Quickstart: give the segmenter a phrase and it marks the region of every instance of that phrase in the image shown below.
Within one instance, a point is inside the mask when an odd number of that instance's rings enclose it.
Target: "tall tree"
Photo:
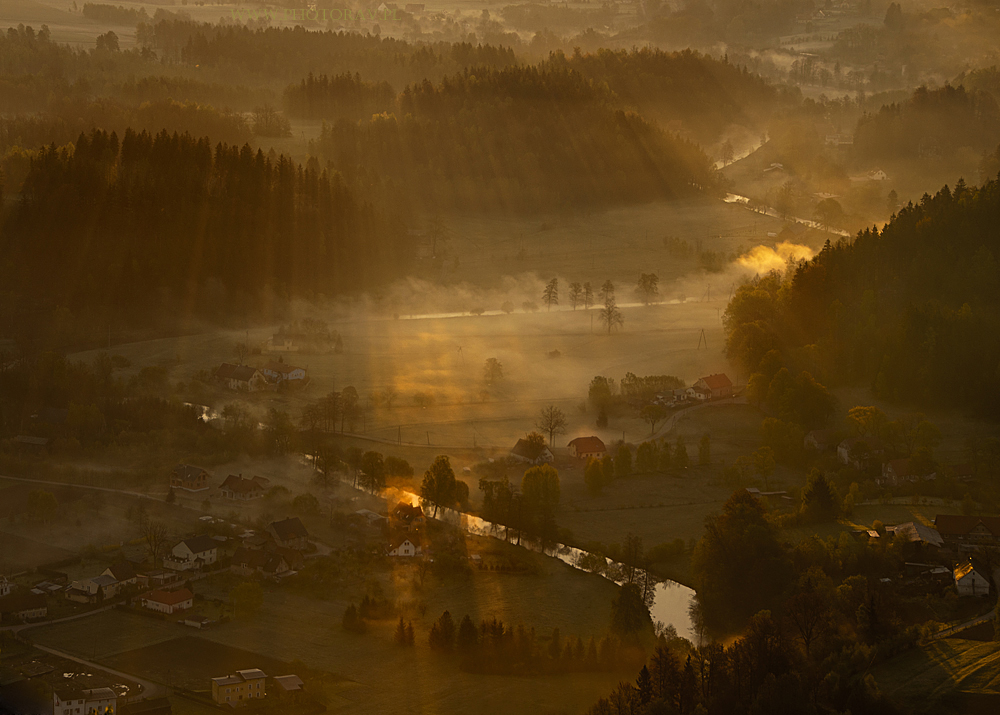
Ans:
[[[543,301],[547,305],[547,309],[551,310],[552,305],[559,305],[558,292],[558,278],[552,278],[547,284],[543,292]]]
[[[426,508],[433,506],[432,517],[436,517],[439,506],[450,508],[454,506],[457,494],[456,479],[448,455],[439,455],[426,471],[422,481],[420,492],[421,500]]]
[[[583,297],[583,288],[579,282],[574,282],[570,284],[569,297],[572,308],[574,311],[580,303]]]
[[[620,310],[617,306],[614,298],[613,293],[605,297],[604,306],[600,312],[599,317],[600,321],[606,328],[609,336],[613,329],[623,327],[624,323],[624,318]]]
[[[554,405],[552,405],[542,408],[539,418],[535,425],[542,432],[548,434],[549,440],[549,445],[553,447],[554,437],[557,434],[565,434],[567,425],[567,420],[563,411]]]

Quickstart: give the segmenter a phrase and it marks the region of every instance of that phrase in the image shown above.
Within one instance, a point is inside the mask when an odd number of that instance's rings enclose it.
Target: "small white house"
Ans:
[[[394,557],[413,557],[422,555],[422,549],[407,538],[391,541],[388,551],[388,555]]]
[[[218,556],[218,542],[210,536],[201,535],[196,537],[183,540],[173,547],[171,557],[164,559],[164,566],[172,570],[181,571],[197,569],[216,563]]]
[[[988,580],[983,571],[979,570],[971,559],[955,567],[954,574],[955,585],[959,596],[981,596],[988,595],[990,591],[990,585]]]
[[[260,370],[266,377],[275,382],[304,380],[306,376],[306,369],[281,362],[270,361]]]
[[[6,577],[0,577],[0,597],[6,596],[10,594],[13,588],[13,586],[10,582]]]

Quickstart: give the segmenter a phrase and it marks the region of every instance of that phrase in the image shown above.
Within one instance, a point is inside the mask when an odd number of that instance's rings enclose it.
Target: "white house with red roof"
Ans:
[[[596,436],[589,436],[585,437],[579,437],[572,440],[567,445],[572,456],[581,459],[588,459],[592,458],[599,459],[603,457],[607,451],[606,446],[601,439]]]
[[[404,536],[400,536],[390,542],[387,551],[388,555],[394,557],[413,557],[422,555],[422,550],[420,546]]]
[[[696,381],[693,387],[696,391],[706,394],[712,399],[716,399],[733,396],[733,384],[727,375],[719,373],[703,377]]]
[[[146,593],[139,598],[141,606],[150,610],[168,614],[173,614],[193,607],[193,594],[187,587],[172,591],[157,590]]]

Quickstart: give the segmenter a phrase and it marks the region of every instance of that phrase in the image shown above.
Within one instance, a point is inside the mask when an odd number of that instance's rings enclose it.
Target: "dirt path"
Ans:
[[[34,644],[35,648],[50,654],[73,661],[91,668],[112,674],[129,681],[138,683],[142,688],[141,693],[144,698],[151,698],[164,697],[171,694],[170,689],[160,684],[139,678],[134,675],[114,670],[95,662],[90,661],[50,647]]]

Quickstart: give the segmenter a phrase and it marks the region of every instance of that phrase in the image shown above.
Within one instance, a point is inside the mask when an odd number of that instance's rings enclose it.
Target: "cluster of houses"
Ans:
[[[280,361],[270,361],[260,368],[247,365],[240,365],[228,363],[222,363],[220,367],[215,370],[214,375],[217,382],[234,391],[253,392],[278,389],[281,385],[292,386],[300,386],[307,383],[307,368],[298,367]]]
[[[221,706],[239,707],[256,703],[266,697],[268,676],[258,668],[237,670],[234,674],[211,678],[211,695],[214,702]],[[294,703],[304,692],[304,682],[297,674],[270,677],[273,693],[279,698]]]
[[[220,548],[227,538],[203,534],[179,540],[163,558],[163,569],[140,570],[131,561],[121,560],[109,566],[98,575],[70,581],[63,574],[61,579],[43,581],[30,588],[19,588],[5,578],[0,578],[0,617],[5,621],[23,622],[44,619],[48,614],[47,597],[60,595],[69,601],[84,604],[99,604],[115,599],[130,598],[135,605],[154,612],[172,615],[188,611],[194,604],[194,593],[182,583],[192,574],[226,566],[220,555]],[[229,560],[227,568],[242,576],[259,576],[276,579],[293,573],[300,567],[309,544],[309,532],[297,516],[272,522],[261,535],[248,532]],[[203,627],[203,619],[194,618],[188,625]]]
[[[906,483],[935,480],[938,475],[936,470],[909,458],[888,459],[892,452],[889,445],[874,436],[852,436],[838,441],[837,431],[831,430],[815,430],[806,434],[804,441],[804,448],[822,452],[836,449],[837,460],[842,464],[861,471],[867,471],[881,465],[881,470],[875,481],[881,486],[900,486]],[[949,465],[945,468],[949,475],[961,481],[970,481],[973,477],[973,465],[966,463]]]
[[[859,530],[854,533],[861,538],[903,540],[910,545],[908,555],[921,560],[905,562],[906,576],[934,581],[940,584],[952,583],[960,596],[986,596],[990,594],[991,573],[987,564],[980,556],[983,547],[1000,548],[1000,517],[954,515],[938,514],[933,526],[919,522],[910,522],[893,526],[886,526],[884,535],[872,529]]]
[[[245,501],[262,498],[271,484],[269,479],[258,476],[246,478],[241,474],[228,476],[218,487],[218,494],[221,498],[233,501]],[[195,465],[181,464],[174,467],[171,473],[169,481],[170,488],[194,493],[207,491],[212,488],[208,481],[212,478],[208,471]]]

